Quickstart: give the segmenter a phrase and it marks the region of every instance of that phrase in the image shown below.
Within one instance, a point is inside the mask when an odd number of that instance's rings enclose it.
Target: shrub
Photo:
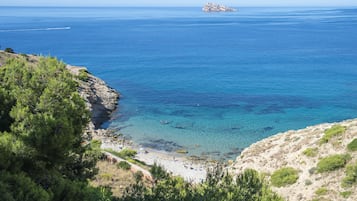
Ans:
[[[101,145],[102,144],[100,140],[91,140],[91,141],[90,145],[92,149],[100,149]]]
[[[124,161],[120,161],[120,162],[116,164],[117,168],[125,170],[130,170],[131,168],[131,166],[128,162]]]
[[[351,165],[347,166],[346,172],[346,176],[342,181],[342,186],[345,187],[350,187],[356,184],[357,184],[357,163],[354,164],[356,165]]]
[[[330,128],[325,130],[324,135],[321,139],[320,142],[320,144],[327,143],[331,138],[342,134],[346,131],[346,127],[339,125],[335,125]]]
[[[271,178],[272,185],[279,187],[290,185],[295,183],[299,177],[298,175],[298,171],[290,167],[286,167],[275,171],[272,175]]]
[[[340,195],[344,198],[348,198],[352,193],[352,191],[343,191],[345,192],[340,192]]]
[[[308,179],[305,180],[305,185],[307,185],[307,186],[312,184],[312,181]]]
[[[315,157],[318,153],[318,149],[316,148],[308,148],[304,150],[303,153],[305,155],[309,157]]]
[[[119,155],[123,158],[130,158],[134,157],[137,153],[135,150],[129,149],[123,149],[123,150],[119,152]]]
[[[134,173],[134,177],[136,182],[137,182],[141,181],[144,176],[143,172],[142,171],[138,171]]]
[[[87,81],[89,77],[88,72],[88,71],[84,69],[81,69],[79,70],[78,79],[83,81]]]
[[[357,151],[357,138],[354,139],[347,145],[347,149],[350,151]]]
[[[346,165],[347,161],[351,159],[351,156],[348,154],[335,154],[337,155],[333,155],[323,158],[318,162],[317,167],[317,171],[320,173],[324,172],[331,171],[344,167]]]
[[[111,149],[106,149],[104,150],[118,157],[128,160],[136,155],[138,153],[134,150],[130,149],[123,149],[122,151],[118,152]]]
[[[8,53],[13,53],[11,54],[15,53],[13,49],[11,48],[5,48],[5,50],[4,51]]]
[[[317,189],[315,192],[316,195],[321,196],[322,195],[326,195],[328,191],[328,189],[324,187],[320,187],[322,188]]]

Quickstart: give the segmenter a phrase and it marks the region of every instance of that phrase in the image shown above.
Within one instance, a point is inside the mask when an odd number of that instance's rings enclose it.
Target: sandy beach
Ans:
[[[208,164],[202,163],[195,161],[190,160],[188,157],[175,153],[162,151],[146,148],[139,147],[134,145],[127,145],[123,146],[119,143],[115,142],[109,138],[102,138],[102,144],[101,149],[111,149],[115,151],[120,151],[123,149],[128,148],[136,150],[137,154],[135,158],[139,160],[144,162],[149,165],[156,163],[160,165],[165,168],[168,172],[175,176],[179,176],[183,177],[187,181],[189,181],[194,183],[198,183],[204,180],[206,176],[206,170],[209,166]]]

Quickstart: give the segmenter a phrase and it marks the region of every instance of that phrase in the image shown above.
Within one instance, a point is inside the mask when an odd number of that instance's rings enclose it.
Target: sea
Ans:
[[[222,160],[233,159],[245,148],[253,143],[277,133],[326,122],[334,122],[357,117],[357,8],[321,8],[317,7],[309,8],[266,8],[246,7],[238,8],[238,12],[216,13],[203,13],[199,7],[85,7],[0,7],[0,48],[12,47],[16,52],[56,57],[71,65],[86,66],[90,72],[104,80],[121,94],[118,109],[111,120],[103,125],[133,141],[137,146],[172,152],[182,149],[187,150],[189,155],[208,157]]]

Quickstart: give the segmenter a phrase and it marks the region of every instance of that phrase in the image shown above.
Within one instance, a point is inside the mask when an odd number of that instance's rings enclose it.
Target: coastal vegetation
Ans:
[[[290,185],[295,183],[299,177],[298,175],[298,171],[290,167],[285,167],[280,169],[279,169],[274,172],[271,177],[271,182],[273,186],[280,187]]]
[[[117,165],[117,169],[118,168],[125,170],[130,170],[131,166],[128,162],[124,161],[119,161],[121,162],[117,163],[116,167]]]
[[[318,152],[318,148],[308,148],[304,150],[303,153],[305,155],[309,157],[313,157],[317,156]]]
[[[347,149],[350,151],[357,151],[357,138],[354,139],[347,145]]]
[[[333,171],[340,168],[343,168],[346,164],[351,158],[352,157],[348,154],[337,154],[329,156],[326,157],[321,159],[317,164],[317,170],[319,173]]]
[[[342,134],[346,131],[346,127],[339,125],[335,125],[330,128],[325,130],[324,135],[321,139],[320,142],[320,144],[323,144],[329,142],[333,137],[338,136]]]
[[[152,185],[144,185],[141,179],[138,179],[136,183],[127,188],[125,195],[118,200],[125,201],[131,201],[138,200],[145,201],[168,200],[192,201],[196,200],[207,201],[215,200],[236,201],[254,201],[261,200],[280,201],[283,199],[272,191],[265,181],[264,177],[254,170],[249,169],[238,175],[235,179],[221,168],[217,167],[210,170],[205,181],[198,184],[193,184],[185,181],[180,177],[171,176],[160,166],[155,165],[150,169],[154,180]]]
[[[13,54],[16,52],[11,48],[6,48],[5,47],[4,52]]]
[[[82,99],[77,92],[77,84],[71,74],[66,70],[65,65],[54,58],[40,58],[37,64],[30,64],[22,57],[14,57],[7,60],[5,64],[0,67],[0,175],[0,200],[16,201],[33,200],[41,201],[50,200],[99,200],[106,194],[100,189],[88,185],[88,180],[94,177],[97,172],[95,165],[98,159],[98,148],[95,144],[87,143],[83,144],[82,133],[89,120],[89,114]]]
[[[350,187],[357,184],[357,161],[356,163],[352,165],[348,165],[346,169],[346,176],[342,181],[342,186],[345,187]]]

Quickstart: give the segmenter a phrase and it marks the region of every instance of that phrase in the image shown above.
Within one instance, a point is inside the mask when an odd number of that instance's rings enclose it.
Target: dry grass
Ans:
[[[124,192],[126,187],[130,185],[135,183],[135,179],[132,172],[128,170],[124,170],[117,168],[115,164],[110,164],[109,162],[105,161],[99,161],[97,164],[97,168],[99,168],[99,171],[95,179],[90,182],[92,186],[107,186],[111,188],[114,196],[118,197],[122,196]]]

